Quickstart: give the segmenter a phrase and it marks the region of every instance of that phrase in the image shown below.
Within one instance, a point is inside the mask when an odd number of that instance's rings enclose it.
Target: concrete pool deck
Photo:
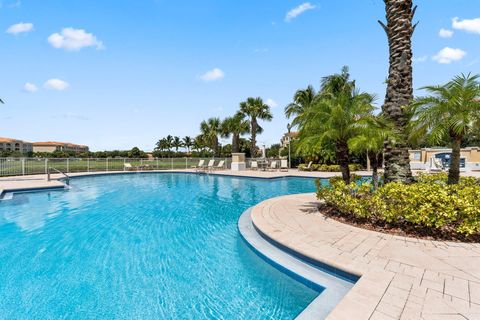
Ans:
[[[306,257],[360,276],[359,280],[326,319],[476,319],[480,319],[480,243],[472,244],[422,240],[413,238],[389,235],[358,228],[335,221],[320,214],[317,209],[318,201],[313,193],[285,196],[267,200],[252,208],[251,218],[255,227],[268,238]]]
[[[425,319],[480,319],[480,244],[471,244],[437,241],[429,241],[384,234],[353,227],[322,216],[316,209],[318,202],[313,194],[300,194],[281,197],[267,200],[253,207],[251,211],[251,218],[256,228],[268,238],[304,256],[361,277],[359,280],[329,315],[328,319]],[[63,183],[57,180],[63,177],[59,175],[52,175],[52,181],[46,181],[46,175],[4,177],[0,178],[0,196],[4,190],[10,192],[17,190],[64,187]],[[216,171],[212,174],[264,178],[274,178],[290,176],[327,178],[339,173],[310,172],[300,172],[295,169],[288,172],[278,172],[246,171],[242,172]],[[111,172],[69,173],[71,177],[80,176],[124,173],[123,171]],[[173,171],[146,171],[151,172],[194,172],[190,170],[175,170]],[[367,171],[356,174],[369,175]],[[479,172],[472,174],[479,176]]]

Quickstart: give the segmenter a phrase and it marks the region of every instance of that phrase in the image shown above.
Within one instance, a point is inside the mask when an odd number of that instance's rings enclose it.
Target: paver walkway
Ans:
[[[253,208],[251,214],[254,225],[269,237],[287,247],[311,258],[361,276],[360,280],[331,313],[327,319],[443,319],[480,319],[480,244],[471,244],[422,240],[374,232],[347,225],[325,217],[316,210],[318,203],[314,194],[302,194],[271,199],[263,202]]]

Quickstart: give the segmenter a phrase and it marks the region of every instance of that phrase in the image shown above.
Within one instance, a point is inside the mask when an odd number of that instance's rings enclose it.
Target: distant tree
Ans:
[[[176,153],[178,153],[178,149],[183,146],[182,139],[181,141],[180,137],[176,136],[173,138],[172,145],[175,149]]]
[[[187,150],[187,152],[190,152],[190,149],[193,145],[193,139],[189,136],[185,136],[182,141],[183,141],[183,144]]]
[[[232,136],[232,140],[231,151],[233,153],[239,153],[239,142],[240,136],[249,132],[249,122],[246,120],[244,114],[238,113],[233,116],[225,118],[221,125],[221,133],[222,137],[227,138]]]
[[[209,147],[214,153],[214,157],[219,155],[219,148],[218,137],[221,133],[221,122],[219,118],[211,118],[206,121],[201,121],[200,128],[202,139]]]
[[[144,152],[137,147],[134,147],[129,151],[128,156],[130,158],[144,158],[146,156],[145,152]]]
[[[275,158],[280,156],[280,152],[281,146],[280,144],[272,144],[266,151],[266,156],[270,158]]]
[[[255,157],[256,153],[256,136],[263,131],[262,127],[258,124],[258,120],[271,121],[273,117],[270,111],[270,107],[266,104],[263,101],[260,97],[255,98],[250,97],[245,101],[240,103],[240,113],[249,118],[250,122],[250,132],[251,136],[250,141],[251,142],[250,149],[252,157]]]

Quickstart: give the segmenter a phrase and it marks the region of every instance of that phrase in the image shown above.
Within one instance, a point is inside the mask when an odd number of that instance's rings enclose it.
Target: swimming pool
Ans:
[[[72,189],[65,191],[48,191],[16,194],[11,201],[0,201],[0,319],[57,319],[61,318],[92,319],[291,319],[300,313],[320,293],[276,269],[258,256],[244,243],[237,229],[238,217],[248,208],[265,199],[286,194],[312,192],[316,189],[313,180],[303,178],[255,179],[208,175],[163,173],[147,173],[74,178],[71,182]]]

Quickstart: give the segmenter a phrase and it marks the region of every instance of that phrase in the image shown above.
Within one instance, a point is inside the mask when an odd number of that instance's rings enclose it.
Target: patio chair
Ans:
[[[271,162],[269,169],[269,171],[276,171],[277,169],[277,160],[276,162],[275,160]]]
[[[205,170],[212,171],[214,168],[215,160],[213,159],[209,161],[207,167],[206,165]]]
[[[258,162],[256,161],[251,161],[250,169],[253,170],[258,170]]]
[[[219,161],[218,165],[214,167],[216,170],[222,170],[224,169],[224,165],[225,161],[224,160],[220,160],[222,161]]]
[[[201,159],[200,161],[199,159],[199,162],[197,166],[192,166],[192,169],[195,169],[195,171],[199,171],[199,170],[203,169],[205,160]]]
[[[312,167],[313,161],[310,161],[307,166],[306,168],[305,166],[305,171],[312,171]]]
[[[127,171],[133,170],[133,168],[131,164],[129,163],[124,163],[124,170]]]
[[[284,159],[282,159],[281,162],[280,167],[280,171],[287,171],[288,173],[288,161]]]

